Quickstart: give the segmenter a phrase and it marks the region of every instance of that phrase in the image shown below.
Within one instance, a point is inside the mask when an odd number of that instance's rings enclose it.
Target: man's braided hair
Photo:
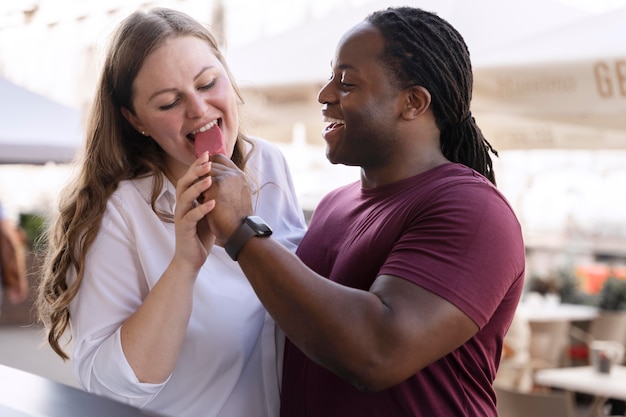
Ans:
[[[431,106],[437,125],[441,132],[440,145],[444,156],[451,161],[463,164],[479,172],[495,184],[495,176],[489,151],[498,156],[496,152],[484,137],[471,114],[470,109],[473,78],[469,51],[461,35],[448,22],[434,14],[420,9],[407,7],[398,7],[374,12],[365,19],[379,30],[387,42],[381,59],[396,79],[399,86],[403,88],[416,85],[426,88],[431,94]]]

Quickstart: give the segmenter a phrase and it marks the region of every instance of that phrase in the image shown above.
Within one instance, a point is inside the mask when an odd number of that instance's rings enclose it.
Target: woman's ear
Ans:
[[[121,112],[125,119],[139,132],[143,135],[145,136],[146,134],[145,130],[142,127],[137,117],[133,112],[128,109],[122,106],[121,111]]]
[[[415,118],[426,111],[430,108],[431,98],[430,92],[425,88],[421,86],[413,86],[403,90],[403,100],[402,117],[406,120],[411,120]]]

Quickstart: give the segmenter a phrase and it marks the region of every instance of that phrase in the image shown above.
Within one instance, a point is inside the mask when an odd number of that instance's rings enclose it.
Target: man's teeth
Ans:
[[[344,120],[338,119],[327,117],[323,117],[323,122],[329,123],[340,124],[345,124]]]
[[[216,125],[217,124],[217,120],[215,120],[211,122],[197,130],[198,131],[193,132],[194,135],[198,133],[204,132],[210,129]]]

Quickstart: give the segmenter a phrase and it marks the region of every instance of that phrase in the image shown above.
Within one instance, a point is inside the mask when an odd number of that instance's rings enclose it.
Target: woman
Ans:
[[[19,231],[7,216],[4,207],[0,201],[0,284],[0,308],[3,300],[3,290],[6,290],[10,303],[14,305],[24,302],[28,297],[29,293],[28,280],[26,272],[26,257],[23,246],[23,239],[21,239]]]
[[[62,343],[64,331],[71,329],[75,373],[86,390],[170,416],[272,416],[278,414],[280,338],[275,337],[275,327],[238,266],[215,242],[204,217],[215,206],[212,200],[201,204],[198,197],[211,186],[209,153],[195,150],[200,140],[209,142],[200,147],[219,149],[247,174],[255,192],[255,203],[259,214],[273,224],[274,236],[293,252],[306,228],[284,158],[275,147],[262,139],[246,137],[239,129],[238,91],[215,41],[207,29],[183,13],[167,9],[155,9],[147,13],[136,12],[120,23],[108,51],[88,127],[86,146],[77,180],[67,188],[58,218],[50,234],[46,269],[37,302],[53,349],[65,359]]]

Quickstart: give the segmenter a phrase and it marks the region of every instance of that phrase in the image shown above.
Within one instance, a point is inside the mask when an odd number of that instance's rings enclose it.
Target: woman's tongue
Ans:
[[[196,157],[199,157],[203,152],[208,151],[211,155],[220,153],[225,155],[225,147],[222,132],[217,124],[208,130],[203,132],[198,132],[195,136],[194,144],[195,148]]]

